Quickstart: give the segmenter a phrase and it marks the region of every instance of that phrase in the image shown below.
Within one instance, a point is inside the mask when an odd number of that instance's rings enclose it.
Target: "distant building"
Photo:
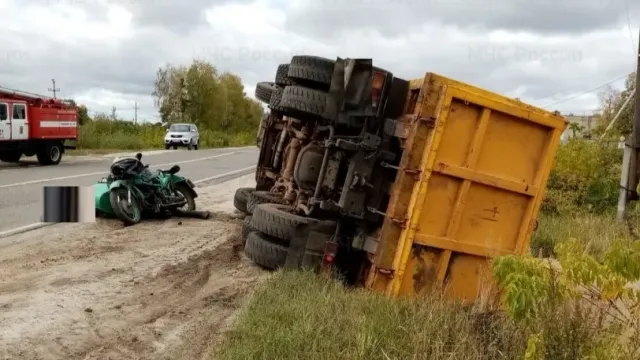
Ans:
[[[569,122],[569,124],[579,124],[579,129],[575,135],[580,138],[591,138],[592,131],[594,130],[597,125],[598,115],[582,115],[584,116],[569,114],[562,114]],[[569,125],[561,137],[561,142],[565,142],[574,134],[573,126]]]

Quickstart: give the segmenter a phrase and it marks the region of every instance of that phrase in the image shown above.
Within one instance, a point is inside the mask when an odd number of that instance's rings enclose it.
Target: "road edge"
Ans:
[[[256,169],[256,165],[240,169],[199,180],[193,182],[199,186],[211,186],[216,185],[233,180],[242,176],[249,174]],[[7,230],[0,232],[0,238],[4,238],[38,229],[49,226],[55,225],[60,223],[52,223],[38,222]]]

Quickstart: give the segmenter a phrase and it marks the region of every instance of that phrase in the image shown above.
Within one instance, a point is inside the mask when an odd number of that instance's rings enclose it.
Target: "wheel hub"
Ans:
[[[53,146],[50,151],[50,159],[55,162],[56,161],[59,159],[60,155],[60,151],[58,147],[57,146]]]

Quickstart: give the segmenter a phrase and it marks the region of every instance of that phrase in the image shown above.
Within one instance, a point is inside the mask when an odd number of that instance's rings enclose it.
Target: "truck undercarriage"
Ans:
[[[260,148],[255,189],[239,189],[236,195],[236,206],[250,215],[246,221],[246,254],[257,263],[268,268],[286,268],[311,267],[332,264],[352,282],[361,277],[363,262],[369,254],[375,253],[375,233],[380,229],[402,152],[404,135],[402,124],[395,120],[403,114],[409,82],[394,77],[390,72],[374,67],[369,59],[327,59],[311,56],[294,56],[289,64],[279,65],[274,82],[258,83],[255,97],[268,104],[271,113],[263,119],[259,132]]]

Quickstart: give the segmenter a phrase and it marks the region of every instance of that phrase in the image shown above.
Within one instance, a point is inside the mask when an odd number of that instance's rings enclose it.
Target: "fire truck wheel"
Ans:
[[[332,78],[335,61],[327,58],[312,56],[298,55],[300,56],[293,56],[289,65],[288,76],[299,83],[315,89],[328,90]]]
[[[0,161],[4,162],[13,163],[19,162],[20,158],[22,157],[22,153],[19,151],[9,151],[1,153],[0,154]]]
[[[254,207],[250,225],[255,229],[268,235],[282,240],[288,242],[294,238],[297,227],[307,225],[314,225],[314,230],[323,234],[331,235],[335,232],[337,224],[335,221],[327,220],[323,220],[297,215],[289,212],[290,206],[286,205],[265,203]]]
[[[271,270],[275,270],[284,266],[288,253],[288,249],[284,245],[280,244],[272,238],[258,231],[253,231],[248,234],[244,249],[245,255],[255,263],[264,268]]]
[[[249,194],[246,207],[249,214],[252,214],[255,207],[260,204],[267,203],[284,204],[286,203],[282,196],[283,195],[279,195],[266,191],[256,191]]]
[[[60,163],[62,156],[63,149],[60,143],[56,142],[46,142],[39,150],[36,155],[38,160],[39,164],[44,165],[56,165]]]
[[[324,92],[300,86],[287,86],[284,90],[278,108],[283,114],[296,118],[303,119],[310,116],[316,118],[322,118],[324,114],[327,98],[327,94]]]

